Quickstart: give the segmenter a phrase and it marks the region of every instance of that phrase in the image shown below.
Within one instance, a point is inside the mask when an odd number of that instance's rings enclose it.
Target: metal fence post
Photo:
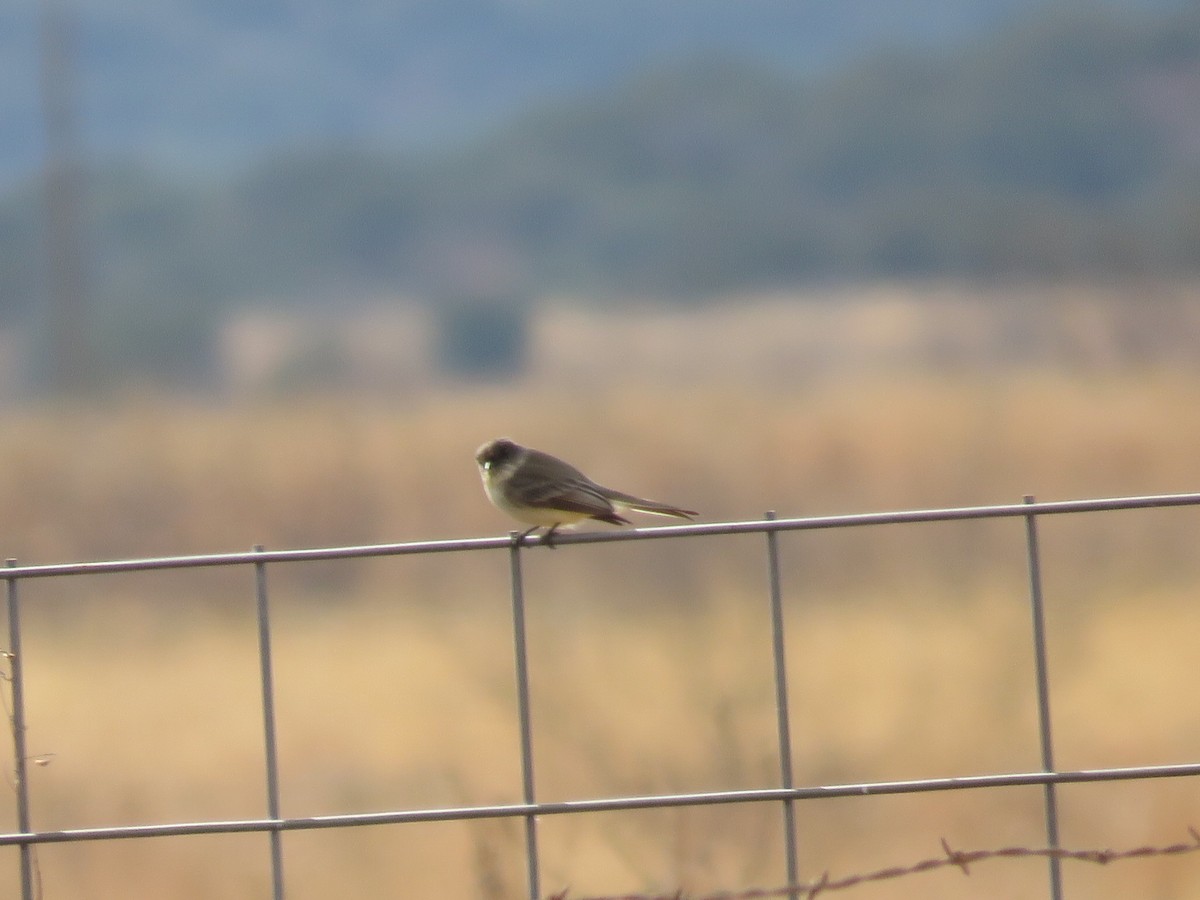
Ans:
[[[769,529],[766,533],[773,650],[773,658],[781,787],[791,790],[794,786],[788,694],[781,584],[777,532]],[[783,809],[786,872],[788,885],[799,884],[794,799],[788,798],[782,801]],[[777,514],[772,510],[765,513],[766,520],[775,520]]]
[[[265,563],[259,559],[255,564],[256,597],[262,701],[268,816],[272,821],[281,820],[273,676],[268,595]],[[273,895],[274,900],[283,900],[284,896],[281,832],[277,827],[269,831]],[[264,548],[259,544],[253,548],[256,553],[262,553]]]
[[[7,600],[11,701],[11,727],[14,757],[13,777],[15,788],[18,832],[31,833],[27,771],[27,752],[23,668],[18,587],[16,578],[9,578],[7,588]],[[19,845],[20,858],[21,900],[34,900],[34,883],[33,846],[26,842]],[[5,563],[10,568],[16,566],[16,559],[9,558]]]
[[[1026,542],[1035,661],[1041,759],[1043,770],[1049,774],[1055,771],[1052,739],[1045,624],[1039,546],[1035,513],[1031,512],[1025,516]],[[1048,781],[1043,787],[1047,842],[1052,850],[1060,849],[1059,836],[1056,785]],[[1062,900],[1061,859],[1052,854],[1048,861],[1051,900]],[[1034,496],[1026,495],[1023,502],[1030,505],[1035,502]]]
[[[525,615],[523,583],[520,552],[520,535],[513,531],[509,554],[510,562],[513,629],[522,776],[522,800],[525,805],[535,805],[535,788]],[[537,900],[540,896],[540,868],[538,856],[537,816],[531,813],[525,816],[525,828],[527,883],[530,899]]]

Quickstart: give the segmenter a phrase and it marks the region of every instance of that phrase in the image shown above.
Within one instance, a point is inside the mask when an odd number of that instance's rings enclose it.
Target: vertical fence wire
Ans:
[[[777,530],[768,530],[766,534],[775,691],[781,788],[790,789],[794,787],[783,612]],[[794,799],[783,799],[784,842],[787,882],[790,886],[799,883]],[[774,520],[777,516],[773,510],[765,513],[766,520]]]
[[[522,776],[522,800],[529,806],[536,803],[533,754],[523,580],[520,553],[520,536],[514,531],[509,552],[511,581],[512,616]],[[531,900],[536,900],[541,896],[536,815],[530,814],[525,817],[525,830],[527,885]]]
[[[16,577],[8,580],[7,597],[11,702],[11,727],[14,757],[13,779],[16,797],[17,826],[20,833],[31,833],[31,823],[27,775],[27,760],[23,665],[18,587]],[[34,900],[33,846],[23,842],[19,845],[21,890],[22,900]],[[7,567],[14,567],[17,560],[11,558],[6,561]]]
[[[1055,772],[1051,725],[1045,620],[1036,514],[1031,512],[1024,517],[1026,534],[1027,556],[1034,649],[1037,699],[1042,769],[1048,773]],[[1048,846],[1055,851],[1060,848],[1056,786],[1053,782],[1044,785],[1044,803]],[[1052,854],[1048,861],[1051,900],[1062,900],[1061,858]],[[1036,498],[1027,494],[1024,498],[1025,504],[1033,504]]]
[[[271,820],[281,820],[273,673],[268,592],[265,562],[255,561],[256,602],[259,644],[260,676],[261,684],[268,816]],[[273,900],[283,900],[284,896],[282,853],[282,835],[279,829],[269,831]],[[263,553],[262,545],[255,545],[254,552]]]

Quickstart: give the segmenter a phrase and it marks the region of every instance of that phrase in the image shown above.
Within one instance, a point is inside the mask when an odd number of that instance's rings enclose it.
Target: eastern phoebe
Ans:
[[[522,539],[542,527],[547,529],[542,541],[553,548],[553,536],[559,525],[570,524],[589,518],[617,525],[631,524],[618,513],[618,509],[691,519],[697,512],[633,496],[597,484],[573,466],[549,454],[522,446],[502,437],[484,444],[475,454],[486,493],[496,506],[519,521],[533,526],[521,534]]]

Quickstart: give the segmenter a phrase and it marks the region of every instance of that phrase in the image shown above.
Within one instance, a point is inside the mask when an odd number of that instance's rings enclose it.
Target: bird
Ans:
[[[480,445],[475,455],[486,494],[494,505],[520,522],[533,526],[520,534],[519,541],[541,528],[546,529],[541,541],[553,549],[553,538],[560,525],[569,525],[589,518],[617,525],[632,524],[618,512],[632,510],[644,513],[690,519],[698,515],[696,511],[638,497],[605,487],[592,480],[572,465],[547,453],[523,446],[507,438],[499,438]]]

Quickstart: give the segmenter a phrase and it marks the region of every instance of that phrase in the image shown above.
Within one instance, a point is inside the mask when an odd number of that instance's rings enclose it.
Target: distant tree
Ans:
[[[519,375],[526,367],[530,343],[530,318],[528,304],[512,297],[442,297],[437,304],[437,360],[447,374],[475,379],[510,378]]]

